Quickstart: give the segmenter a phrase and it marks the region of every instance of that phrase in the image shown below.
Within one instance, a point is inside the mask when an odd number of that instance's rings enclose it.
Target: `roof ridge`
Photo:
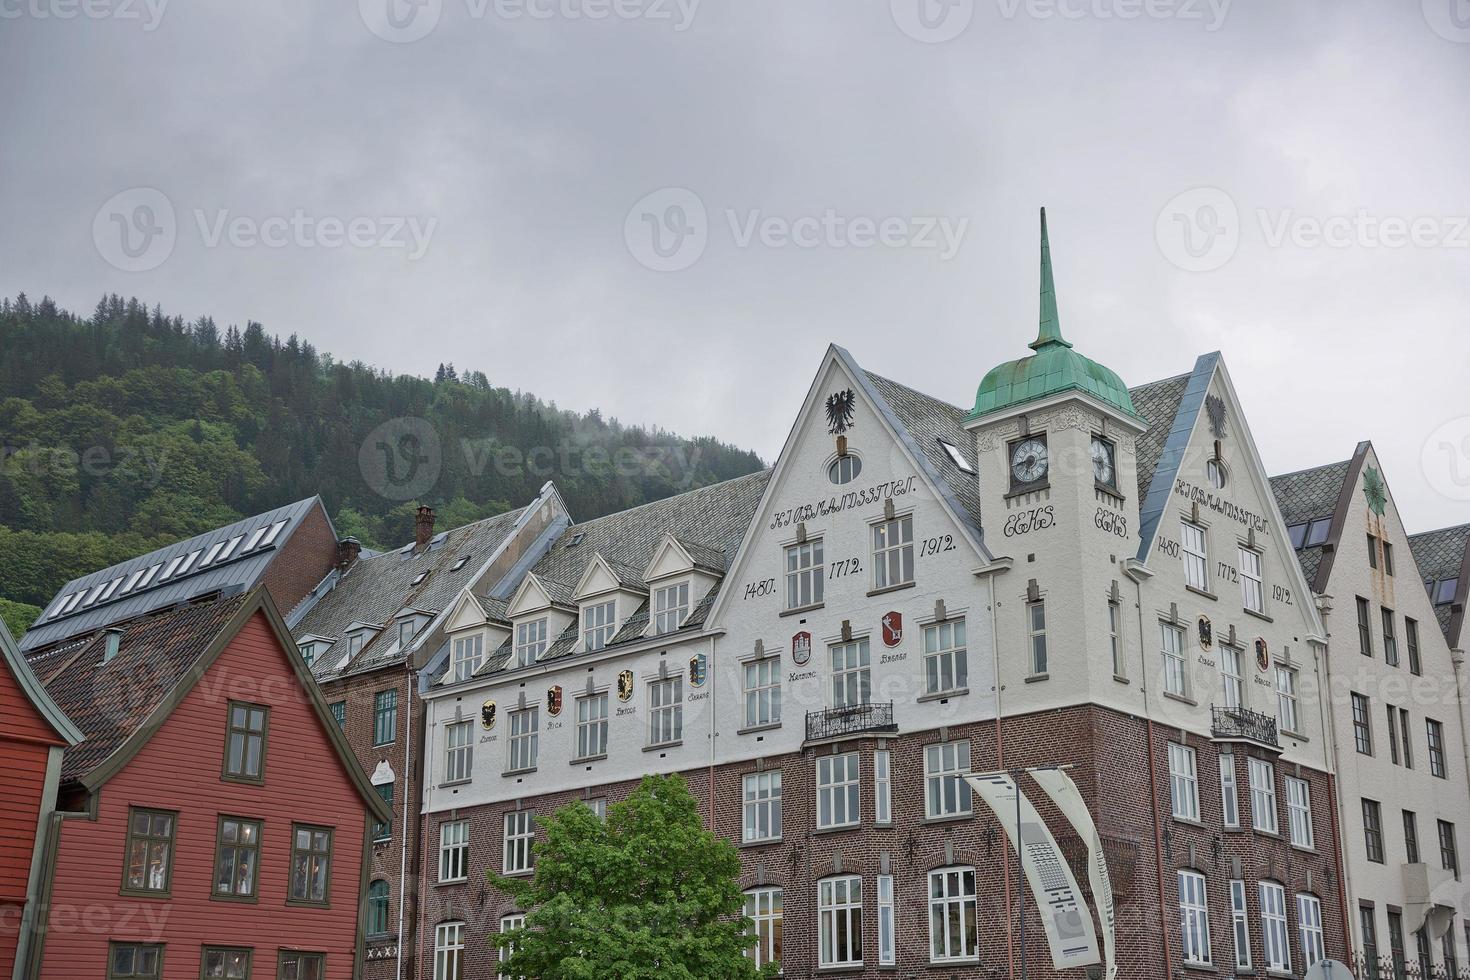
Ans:
[[[1336,466],[1347,466],[1352,464],[1352,457],[1347,459],[1311,466],[1305,467],[1295,470],[1277,474],[1268,475],[1268,480],[1275,480],[1321,470]]]
[[[967,410],[944,399],[872,371],[863,368],[864,372],[872,379],[881,381],[951,408],[962,416],[966,414]]]
[[[1449,532],[1470,531],[1470,521],[1466,523],[1446,526],[1441,528],[1435,528],[1425,531],[1409,534],[1408,536],[1411,540],[1415,538],[1425,537],[1429,535],[1449,533]]]
[[[1184,372],[1182,373],[1148,382],[1144,382],[1138,385],[1131,387],[1130,391],[1183,380],[1187,380],[1192,376],[1193,372]]]
[[[698,487],[665,497],[640,504],[621,510],[611,512],[580,522],[573,523],[569,528],[572,532],[597,522],[620,516],[634,513],[643,509],[661,505],[730,484],[748,480],[768,474],[773,470],[768,465],[761,470]]]

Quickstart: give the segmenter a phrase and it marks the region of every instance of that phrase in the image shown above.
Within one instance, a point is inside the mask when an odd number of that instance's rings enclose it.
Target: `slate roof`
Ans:
[[[46,678],[46,690],[84,735],[86,740],[64,752],[62,767],[62,783],[78,781],[110,756],[135,732],[213,643],[247,598],[246,594],[177,607],[123,624],[118,654],[106,664],[101,663],[108,631],[99,631],[84,640],[46,651],[30,660],[33,667]]]
[[[1467,550],[1470,546],[1470,524],[1421,533],[1410,537],[1411,550],[1420,574],[1424,579],[1437,581],[1463,578],[1465,563],[1470,560]],[[1450,645],[1456,649],[1459,645],[1459,633],[1463,628],[1455,613],[1455,604],[1465,605],[1467,596],[1458,592],[1453,603],[1438,604],[1433,608]]]
[[[963,409],[870,372],[864,372],[902,425],[906,428],[935,471],[948,484],[948,488],[972,520],[976,528],[982,527],[979,484],[976,475],[963,472],[938,441],[941,437],[956,446],[967,463],[974,469],[977,455],[973,435],[963,427],[968,413]]]
[[[425,550],[414,554],[411,545],[367,557],[359,557],[299,618],[293,617],[292,632],[297,639],[310,635],[340,640],[348,626],[358,622],[384,626],[405,606],[437,614],[450,606],[515,527],[524,511],[522,507],[436,535]],[[318,678],[401,662],[402,654],[389,630],[364,645],[352,663],[340,671],[340,650],[336,648],[314,661],[313,670]],[[417,586],[410,584],[424,571],[429,573]],[[456,571],[455,567],[460,558],[468,558]]]
[[[1333,517],[1352,461],[1347,460],[1276,476],[1270,478],[1271,486],[1284,520],[1288,527],[1319,519]],[[1316,580],[1325,554],[1321,545],[1297,549],[1296,555],[1308,584],[1317,587]]]
[[[1148,425],[1147,431],[1136,441],[1137,460],[1136,464],[1140,502],[1147,493],[1163,453],[1165,443],[1180,406],[1190,375],[1183,374],[1171,378],[1149,383],[1130,389],[1130,395],[1137,412]]]
[[[73,580],[64,586],[21,640],[21,650],[28,652],[216,591],[223,593],[248,590],[258,584],[274,557],[307,515],[321,503],[316,496],[259,514],[150,552]],[[204,562],[216,544],[225,546],[236,537],[241,537],[229,559]],[[99,585],[107,600],[83,598],[72,608],[69,597],[98,590]],[[135,572],[143,572],[149,586],[125,592]],[[284,520],[284,527],[272,536],[267,529]],[[181,570],[165,577],[176,557]],[[252,535],[262,527],[268,531],[252,542]],[[162,566],[149,577],[145,571],[156,566]],[[105,588],[114,580],[121,580],[111,589]],[[198,551],[192,562],[184,559]]]

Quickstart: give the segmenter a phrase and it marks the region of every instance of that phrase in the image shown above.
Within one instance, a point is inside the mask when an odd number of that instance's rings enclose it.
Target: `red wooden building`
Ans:
[[[26,955],[20,939],[28,935],[35,906],[31,884],[33,873],[41,865],[43,829],[48,822],[61,769],[64,749],[81,741],[81,734],[55,703],[20,654],[4,624],[0,622],[0,977],[18,980],[23,974],[16,970],[16,961]]]
[[[369,825],[390,815],[351,754],[264,586],[243,594],[172,607],[33,654],[29,663],[86,737],[63,754],[57,813],[51,818],[39,898],[42,914],[31,947],[28,977],[122,980],[216,977],[348,980],[361,974],[364,945],[358,916],[364,897]]]

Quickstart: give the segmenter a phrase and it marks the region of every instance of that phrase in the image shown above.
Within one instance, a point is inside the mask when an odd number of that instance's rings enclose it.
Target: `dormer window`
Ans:
[[[546,650],[548,639],[548,622],[545,617],[533,621],[516,624],[515,661],[517,666],[528,666],[536,661]]]
[[[658,589],[654,592],[654,635],[660,635],[677,630],[689,613],[690,605],[690,586],[687,581]]]
[[[478,670],[483,660],[484,648],[484,637],[481,632],[468,636],[455,638],[453,642],[452,657],[452,674],[455,681],[466,680]]]
[[[305,643],[300,646],[300,652],[305,663],[308,668],[312,666],[317,652],[317,644],[313,643]]]
[[[347,638],[348,643],[347,654],[349,658],[359,653],[370,637],[368,630],[360,630],[351,634]]]
[[[616,599],[584,607],[582,614],[582,625],[584,640],[584,649],[589,652],[603,649],[612,639],[616,630]]]
[[[419,622],[416,617],[412,617],[398,624],[398,644],[400,651],[406,650],[419,630]]]

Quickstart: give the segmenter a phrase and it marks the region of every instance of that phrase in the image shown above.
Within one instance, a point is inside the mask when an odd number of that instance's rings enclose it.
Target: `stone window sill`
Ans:
[[[910,582],[901,583],[871,590],[866,593],[866,597],[874,597],[915,587],[917,582],[909,581]]]
[[[807,613],[822,609],[826,603],[822,602],[794,608],[782,611],[779,615],[781,617],[793,616]]]
[[[969,687],[963,687],[948,690],[940,691],[919,696],[916,701],[921,703],[925,702],[940,701],[969,694],[970,692]]]

